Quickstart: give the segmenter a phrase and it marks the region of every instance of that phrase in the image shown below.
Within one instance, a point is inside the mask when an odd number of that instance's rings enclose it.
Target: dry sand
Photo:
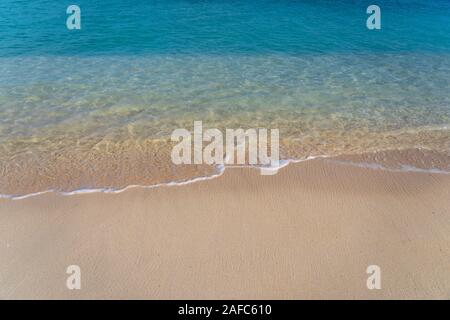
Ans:
[[[22,200],[0,200],[0,298],[127,298],[202,299],[225,298],[229,299],[364,298],[450,298],[450,175],[376,170],[334,163],[324,159],[289,165],[274,176],[261,176],[255,169],[229,169],[221,177],[184,186],[161,187],[152,189],[132,189],[119,194],[94,194],[67,196],[48,194]],[[81,266],[82,290],[67,290],[66,285],[66,267],[73,264]],[[373,264],[381,267],[382,290],[368,290],[366,268]]]

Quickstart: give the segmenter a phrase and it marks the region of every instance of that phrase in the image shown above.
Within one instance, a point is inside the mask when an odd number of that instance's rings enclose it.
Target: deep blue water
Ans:
[[[261,0],[257,1],[217,0],[155,0],[149,1],[127,0],[100,1],[90,0],[63,1],[47,0],[36,1],[16,0],[1,0],[0,5],[0,56],[31,55],[109,55],[187,53],[211,54],[320,53],[352,53],[413,51],[450,52],[450,0],[379,0],[375,1],[325,0]],[[71,4],[80,5],[82,18],[82,30],[69,32],[66,27],[66,8]],[[366,9],[372,3],[381,7],[382,27],[381,31],[369,31],[366,27]]]

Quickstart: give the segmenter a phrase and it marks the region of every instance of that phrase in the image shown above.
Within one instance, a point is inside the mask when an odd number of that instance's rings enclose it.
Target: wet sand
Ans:
[[[318,159],[287,166],[273,176],[261,176],[256,169],[228,169],[218,178],[182,186],[161,187],[152,189],[134,188],[119,194],[89,194],[69,196],[47,194],[22,200],[0,199],[0,299],[84,298],[226,299],[335,299],[382,299],[404,298],[450,299],[450,175],[418,172],[397,172],[364,168]],[[67,290],[66,285],[68,265],[80,265],[82,290]],[[378,265],[381,269],[381,290],[368,290],[366,269],[369,265]]]

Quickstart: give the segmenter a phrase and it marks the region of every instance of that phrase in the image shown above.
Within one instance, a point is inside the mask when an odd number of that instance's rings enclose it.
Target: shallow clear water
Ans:
[[[365,26],[369,1],[139,1],[112,1],[107,5],[99,1],[77,1],[82,13],[82,31],[68,31],[65,25],[67,2],[42,1],[38,3],[4,0],[0,7],[0,81],[0,180],[4,182],[0,193],[20,193],[31,185],[34,192],[42,188],[70,189],[102,185],[113,186],[146,181],[163,181],[189,176],[191,171],[179,172],[168,164],[166,141],[174,129],[181,127],[191,128],[193,120],[202,120],[205,126],[222,128],[255,127],[280,128],[283,158],[300,158],[320,154],[334,155],[397,149],[423,148],[447,154],[450,148],[450,1],[378,1],[382,15],[382,31],[369,31]],[[86,177],[78,174],[88,167],[92,169]]]

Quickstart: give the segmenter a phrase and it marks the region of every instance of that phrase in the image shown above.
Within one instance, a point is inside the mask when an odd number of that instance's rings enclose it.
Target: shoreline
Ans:
[[[450,155],[443,154],[438,152],[422,148],[414,148],[416,149],[394,150],[382,150],[369,153],[331,156],[332,155],[322,155],[310,156],[304,159],[280,159],[280,164],[277,170],[280,170],[287,166],[317,159],[324,159],[335,163],[374,170],[382,170],[394,172],[416,172],[438,174],[450,174]],[[96,193],[115,194],[121,193],[128,190],[137,188],[148,189],[170,186],[181,186],[206,180],[214,179],[224,174],[225,170],[230,169],[253,169],[260,170],[260,167],[251,165],[215,165],[209,166],[211,175],[201,176],[196,176],[182,180],[177,180],[146,185],[144,184],[132,184],[117,188],[112,187],[86,188],[75,189],[70,191],[60,191],[56,189],[51,189],[22,194],[0,194],[0,199],[19,200],[35,197],[50,193],[54,193],[58,195],[67,196]],[[394,164],[388,160],[386,164],[393,167],[384,166],[383,162],[379,159],[375,160],[377,154],[386,153],[393,158],[391,153],[398,152],[401,154],[413,151],[417,153],[424,152],[429,152],[441,157],[445,160],[440,159],[441,163],[447,164],[447,170],[440,168],[422,168],[411,165],[404,165]],[[425,162],[420,156],[414,155],[416,162],[422,164]],[[371,160],[375,162],[364,162]],[[412,157],[407,160],[411,161]]]
[[[258,171],[247,168],[227,170],[218,178],[180,186],[128,190],[119,194],[94,193],[67,197],[51,194],[15,201],[0,198],[0,254],[3,258],[0,264],[0,297],[8,299],[27,298],[112,299],[116,298],[191,299],[336,299],[359,299],[450,298],[450,274],[448,270],[450,251],[450,176],[441,174],[377,170],[344,165],[320,159],[288,165],[273,176],[260,176]],[[80,265],[82,274],[82,290],[68,290],[65,286],[67,265]],[[366,267],[373,264],[379,265],[382,273],[382,290],[366,289]]]

